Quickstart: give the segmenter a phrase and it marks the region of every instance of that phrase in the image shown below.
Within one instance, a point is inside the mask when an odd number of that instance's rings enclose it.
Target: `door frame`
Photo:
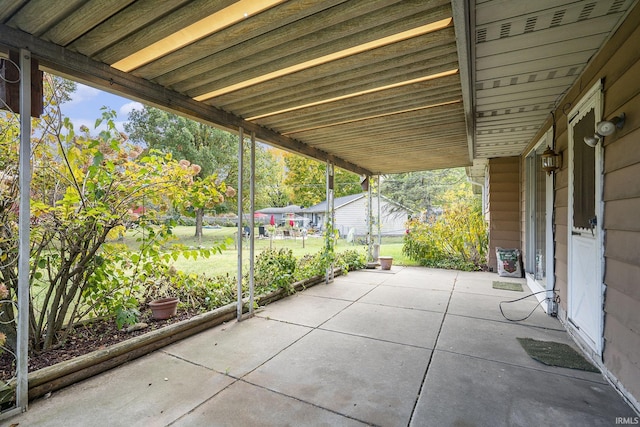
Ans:
[[[603,221],[604,205],[603,196],[604,152],[602,140],[595,146],[595,212],[597,219],[596,229],[597,233],[596,242],[596,257],[598,261],[596,265],[596,275],[600,283],[599,301],[596,302],[600,308],[598,326],[594,345],[590,344],[591,339],[585,336],[583,332],[574,326],[570,320],[572,311],[571,306],[572,302],[571,298],[573,285],[572,280],[572,244],[574,183],[573,174],[574,170],[573,129],[571,122],[583,116],[593,109],[596,122],[603,119],[603,80],[599,79],[567,115],[568,149],[569,166],[568,187],[567,248],[567,329],[574,335],[581,339],[583,345],[592,351],[598,356],[602,356],[604,336],[604,295],[605,291],[604,274],[604,232]]]
[[[544,287],[535,278],[535,274],[526,273],[527,284],[532,292],[536,293],[537,300],[541,303],[546,299],[548,303],[540,305],[548,315],[555,312],[553,306],[555,302],[553,292],[555,284],[555,258],[553,214],[554,214],[554,175],[547,174],[545,182],[545,209],[546,213],[545,236],[545,256],[546,286]],[[530,155],[536,151],[540,146],[547,146],[555,150],[552,129],[549,129],[545,134],[525,156],[526,176],[527,181],[525,190],[526,204],[526,219],[525,223],[526,231],[528,263],[535,262],[534,250],[535,246],[535,221],[532,217],[532,203],[535,203],[536,192],[535,167],[541,167],[541,164],[533,165],[533,170],[529,170],[532,165],[528,160]]]

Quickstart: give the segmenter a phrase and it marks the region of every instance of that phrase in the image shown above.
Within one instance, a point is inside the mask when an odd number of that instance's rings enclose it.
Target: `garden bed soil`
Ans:
[[[199,313],[194,310],[179,309],[177,315],[167,320],[152,320],[150,309],[145,310],[140,317],[139,322],[148,324],[145,328],[129,332],[117,328],[114,320],[97,319],[75,327],[62,345],[42,353],[29,355],[28,365],[29,377],[29,400],[33,399],[122,364],[169,344],[236,317],[235,302],[206,313]],[[0,356],[0,379],[8,381],[7,387],[12,388],[15,383],[15,359],[10,353],[6,352]],[[258,305],[266,305],[289,295],[283,288],[255,298]],[[292,285],[294,292],[300,291],[307,287],[324,282],[324,276],[316,276]],[[0,405],[10,401],[11,396],[0,396]],[[341,269],[334,269],[334,276],[342,275]]]
[[[154,320],[151,316],[151,311],[147,310],[142,313],[139,322],[148,324],[146,328],[129,332],[125,328],[118,330],[115,321],[108,319],[96,319],[81,325],[76,326],[63,344],[53,349],[38,353],[29,355],[28,364],[29,373],[34,371],[66,361],[113,345],[132,338],[190,318],[197,314],[196,310],[179,309],[177,315],[167,320]],[[0,380],[7,381],[15,375],[15,358],[8,352],[4,352],[0,357]]]

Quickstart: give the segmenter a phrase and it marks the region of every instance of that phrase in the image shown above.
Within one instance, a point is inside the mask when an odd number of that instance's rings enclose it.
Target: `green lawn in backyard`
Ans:
[[[235,236],[237,231],[236,227],[210,228],[203,229],[203,236],[200,242],[194,236],[196,227],[190,226],[177,226],[172,230],[175,238],[172,243],[194,248],[199,246],[209,248],[228,239],[231,241],[220,254],[215,254],[208,258],[187,259],[180,257],[174,264],[177,269],[188,273],[205,274],[209,276],[224,274],[237,275],[237,266],[238,254],[236,248]],[[322,249],[325,240],[320,236],[308,236],[304,238],[255,238],[255,251],[256,255],[265,249],[290,248],[298,259],[306,254],[315,254]],[[418,265],[402,254],[402,237],[390,237],[382,239],[380,255],[393,256],[395,265]],[[130,230],[124,238],[124,243],[130,248],[135,250],[141,244],[135,240],[142,237],[139,231]],[[336,249],[338,252],[349,249],[356,249],[366,254],[367,248],[363,245],[354,245],[343,239],[339,239]],[[245,239],[243,243],[243,262],[244,270],[248,272],[249,258],[249,242]]]

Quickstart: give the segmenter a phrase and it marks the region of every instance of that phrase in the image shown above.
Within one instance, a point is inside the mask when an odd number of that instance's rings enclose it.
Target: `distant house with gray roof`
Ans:
[[[256,211],[256,214],[262,214],[266,215],[262,222],[269,223],[270,221],[270,217],[273,216],[275,221],[275,225],[283,225],[292,218],[298,218],[302,215],[303,207],[296,205],[290,205],[283,207],[269,207],[261,209]]]
[[[366,193],[361,193],[352,195],[334,198],[335,226],[344,238],[353,227],[355,235],[366,235],[368,231],[367,218],[367,203],[368,199]],[[406,228],[406,222],[412,213],[409,209],[381,195],[380,211],[382,235],[404,235]],[[326,200],[318,204],[301,210],[301,214],[310,218],[311,223],[324,228],[327,203]],[[378,212],[378,199],[375,195],[372,200],[372,213],[375,219]],[[377,233],[377,225],[374,225],[374,234]]]

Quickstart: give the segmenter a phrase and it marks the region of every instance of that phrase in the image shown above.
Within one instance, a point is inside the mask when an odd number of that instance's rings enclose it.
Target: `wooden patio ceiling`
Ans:
[[[239,0],[0,0],[0,55],[11,49],[28,48],[45,70],[236,132],[240,126],[262,141],[321,160],[329,160],[340,167],[362,174],[392,173],[471,165],[475,159],[519,154],[542,125],[555,101],[571,84],[635,0],[568,1],[564,0],[511,1],[503,0]]]

